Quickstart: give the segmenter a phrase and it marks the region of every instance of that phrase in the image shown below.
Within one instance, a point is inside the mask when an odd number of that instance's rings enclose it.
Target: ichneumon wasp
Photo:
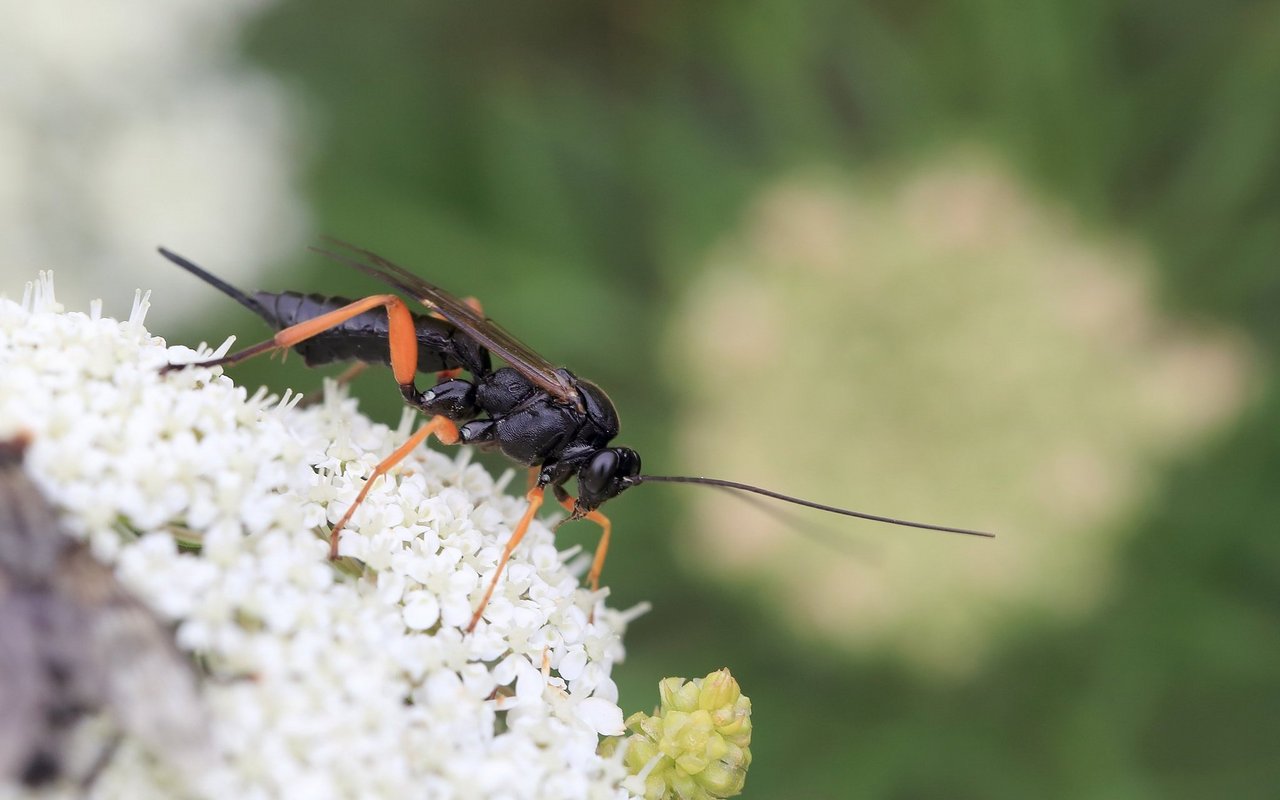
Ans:
[[[272,339],[214,360],[166,367],[227,366],[263,353],[294,348],[312,365],[348,360],[389,364],[405,402],[431,419],[378,466],[331,533],[331,557],[337,558],[340,534],[374,482],[433,434],[444,444],[464,444],[499,451],[513,461],[537,470],[533,487],[526,494],[528,506],[500,555],[498,565],[467,629],[475,629],[510,557],[542,504],[547,487],[574,519],[587,519],[601,526],[602,534],[587,579],[596,590],[611,536],[611,523],[599,510],[600,505],[633,486],[657,482],[701,484],[750,493],[818,510],[897,525],[985,537],[993,534],[975,530],[909,521],[825,505],[738,482],[714,478],[641,474],[641,459],[632,448],[609,446],[619,432],[619,418],[609,398],[598,386],[545,359],[480,312],[476,303],[462,300],[372,252],[335,240],[329,240],[338,251],[312,248],[319,253],[373,277],[410,296],[430,310],[430,315],[413,314],[397,294],[378,294],[354,301],[288,292],[247,295],[162,247],[161,254],[247,306],[279,331]],[[417,371],[442,373],[437,383],[424,392],[414,384]],[[575,477],[579,494],[574,499],[563,485]],[[493,369],[490,355],[499,357],[508,366]],[[459,368],[471,374],[468,381],[457,376]]]

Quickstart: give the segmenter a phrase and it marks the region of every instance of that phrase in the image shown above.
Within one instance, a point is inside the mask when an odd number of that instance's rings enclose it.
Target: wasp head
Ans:
[[[579,518],[594,510],[600,505],[636,483],[635,479],[641,468],[640,457],[633,449],[622,447],[600,449],[583,462],[577,474],[579,494],[572,514],[573,518]]]

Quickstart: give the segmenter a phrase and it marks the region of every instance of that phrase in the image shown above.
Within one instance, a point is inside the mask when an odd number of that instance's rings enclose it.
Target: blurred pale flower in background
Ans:
[[[294,188],[298,141],[289,124],[288,95],[267,76],[238,63],[237,37],[245,23],[267,3],[258,0],[178,0],[162,3],[134,0],[91,3],[78,0],[45,0],[0,5],[0,194],[0,275],[10,287],[39,268],[56,267],[64,300],[78,308],[102,293],[106,274],[112,286],[191,287],[187,279],[151,256],[158,243],[217,255],[231,281],[298,249],[306,225],[303,201]],[[178,318],[196,302],[195,292],[165,291],[166,302],[155,319],[161,326]]]
[[[801,525],[819,526],[857,549],[845,558],[724,493],[702,492],[687,556],[709,569],[760,587],[774,607],[845,648],[886,647],[931,674],[968,675],[1000,632],[1047,614],[1065,620],[1094,609],[1110,587],[1111,564],[1126,524],[1145,502],[1157,469],[1238,412],[1248,396],[1254,362],[1239,335],[1161,316],[1155,306],[1148,257],[1134,245],[1102,239],[1041,202],[989,159],[962,152],[913,172],[854,180],[838,175],[793,178],[763,193],[736,234],[719,247],[687,298],[670,351],[688,391],[682,429],[684,467],[880,514],[995,530],[1000,538],[983,540],[806,514]]]

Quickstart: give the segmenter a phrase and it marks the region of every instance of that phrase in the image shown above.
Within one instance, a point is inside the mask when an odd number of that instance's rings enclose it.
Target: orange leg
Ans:
[[[523,538],[536,513],[543,502],[543,488],[535,487],[525,495],[529,502],[528,507],[512,533],[499,558],[496,571],[481,601],[476,609],[467,629],[468,633],[473,632],[477,625],[495,589],[504,567],[514,550]]]
[[[340,533],[350,520],[355,511],[365,499],[374,482],[400,462],[414,449],[425,441],[431,433],[435,433],[438,439],[445,444],[456,444],[460,436],[456,425],[446,417],[436,415],[390,455],[376,466],[354,501],[331,531],[330,550],[330,559],[337,559]]]
[[[612,522],[596,509],[581,517],[599,525],[602,530],[602,535],[593,559],[592,565],[588,574],[588,580],[592,591],[599,590],[599,577],[602,571],[610,541]],[[563,506],[572,513],[575,501],[571,498],[567,497],[560,501]]]
[[[404,302],[397,296],[388,294],[367,297],[335,310],[281,330],[273,338],[224,357],[194,364],[168,365],[161,372],[192,366],[206,366],[231,365],[266,352],[288,349],[327,330],[331,329],[360,314],[380,306],[385,307],[389,321],[389,344],[391,364],[396,381],[402,386],[412,385],[417,365],[417,338],[412,316]]]

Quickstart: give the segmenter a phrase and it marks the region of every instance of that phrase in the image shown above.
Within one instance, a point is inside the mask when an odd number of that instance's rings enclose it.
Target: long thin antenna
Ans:
[[[832,513],[895,525],[959,534],[991,538],[995,537],[994,533],[970,529],[930,524],[871,514],[827,505],[783,494],[752,485],[721,479],[700,477],[640,475],[634,478],[633,483],[656,482],[702,484],[753,493],[790,503]]]
[[[810,519],[804,519],[798,510],[780,508],[766,499],[725,487],[712,487],[723,490],[724,494],[749,505],[757,511],[770,517],[776,521],[824,546],[854,558],[869,559],[876,550],[864,539],[854,538]]]

